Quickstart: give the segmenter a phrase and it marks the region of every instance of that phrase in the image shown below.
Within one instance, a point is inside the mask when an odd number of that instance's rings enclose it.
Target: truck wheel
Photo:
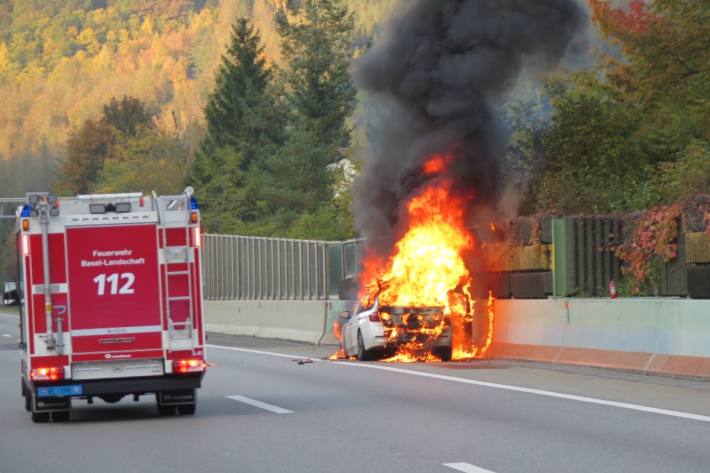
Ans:
[[[31,395],[28,391],[26,387],[23,379],[21,379],[21,391],[22,395],[24,398],[25,406],[25,410],[29,412],[31,412],[32,404],[31,399]]]
[[[188,404],[178,405],[177,408],[179,414],[182,415],[194,415],[196,411],[196,404],[194,403],[192,404]]]
[[[45,423],[49,421],[50,417],[50,413],[48,412],[32,412],[31,416],[34,423]]]
[[[65,422],[69,421],[70,417],[70,412],[71,411],[68,410],[64,411],[56,411],[52,413],[52,420],[55,422]]]
[[[158,412],[160,416],[171,416],[175,415],[175,406],[173,405],[166,405],[158,404]]]

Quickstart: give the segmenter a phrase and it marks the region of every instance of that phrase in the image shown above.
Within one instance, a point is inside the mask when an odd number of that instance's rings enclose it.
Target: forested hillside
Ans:
[[[249,16],[261,33],[268,61],[280,62],[280,42],[274,19],[276,12],[285,7],[283,0],[67,0],[57,1],[31,0],[0,0],[0,157],[0,196],[16,196],[31,188],[46,188],[56,173],[57,161],[63,157],[70,132],[82,126],[85,120],[99,117],[103,106],[114,97],[132,96],[144,102],[161,132],[177,135],[185,146],[194,150],[203,134],[205,101],[213,86],[215,71],[229,39],[230,29],[238,17]],[[365,43],[379,21],[392,7],[395,0],[348,0],[348,5],[356,16],[356,43]]]

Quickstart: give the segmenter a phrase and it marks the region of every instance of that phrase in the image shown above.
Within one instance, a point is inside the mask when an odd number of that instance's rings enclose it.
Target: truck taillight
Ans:
[[[59,367],[41,367],[32,369],[30,373],[30,377],[32,381],[55,381],[60,380],[64,378],[64,372],[63,368]]]
[[[379,312],[375,311],[369,315],[369,320],[372,322],[381,322],[381,318],[380,317]]]
[[[185,359],[181,360],[175,360],[173,363],[173,372],[179,374],[196,373],[205,371],[207,365],[203,360],[197,359]]]
[[[193,236],[194,238],[194,246],[196,247],[200,247],[201,243],[201,238],[200,229],[199,227],[195,227]]]
[[[30,227],[30,223],[29,219],[22,219],[22,224],[21,222],[22,230],[25,231],[29,231]]]

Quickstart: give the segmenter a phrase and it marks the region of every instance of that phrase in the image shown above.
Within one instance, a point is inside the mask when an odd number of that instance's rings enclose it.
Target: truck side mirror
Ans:
[[[11,306],[18,305],[19,301],[18,291],[14,290],[10,290],[12,291],[5,292],[3,295],[3,299],[4,305],[9,306]]]

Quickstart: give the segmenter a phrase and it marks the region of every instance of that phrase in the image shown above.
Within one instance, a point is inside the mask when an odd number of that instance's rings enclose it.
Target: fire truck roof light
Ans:
[[[190,199],[190,209],[193,210],[199,210],[199,205],[197,199],[193,196],[191,196]]]
[[[114,211],[117,213],[127,213],[131,211],[131,204],[128,202],[122,202],[120,203],[116,203],[114,206]]]
[[[30,217],[31,215],[31,207],[29,204],[25,204],[22,208],[22,210],[20,216],[21,217]]]
[[[26,219],[26,218],[22,220],[22,224],[21,224],[23,232],[24,231],[29,231],[30,227],[30,223],[28,219]]]
[[[106,206],[103,204],[90,204],[89,206],[89,210],[90,214],[102,214],[106,213]]]

